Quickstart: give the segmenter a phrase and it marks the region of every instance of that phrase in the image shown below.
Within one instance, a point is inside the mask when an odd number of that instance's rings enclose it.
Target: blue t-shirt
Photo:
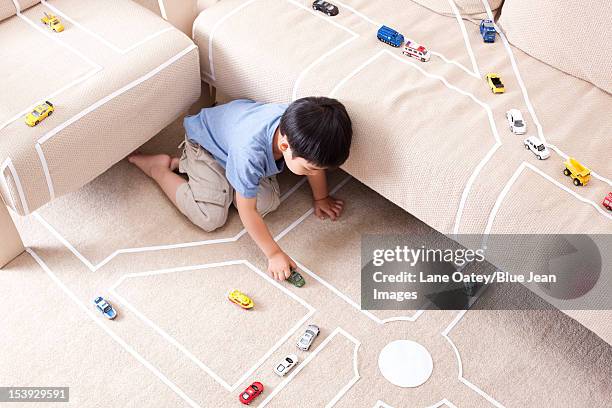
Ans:
[[[266,104],[243,99],[214,107],[202,109],[197,115],[187,116],[184,120],[184,126],[188,139],[198,144],[211,153],[214,157],[226,170],[226,176],[231,185],[243,196],[247,198],[256,198],[261,178],[272,176],[281,172],[284,167],[284,160],[276,161],[273,156],[273,137],[282,116],[288,105],[284,104]]]

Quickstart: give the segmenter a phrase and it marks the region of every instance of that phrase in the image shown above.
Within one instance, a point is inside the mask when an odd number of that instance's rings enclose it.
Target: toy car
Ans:
[[[314,325],[309,325],[306,329],[304,334],[298,339],[297,346],[300,349],[304,351],[308,351],[314,340],[318,335],[320,331],[318,326]]]
[[[573,179],[573,184],[576,186],[586,185],[590,180],[591,177],[590,170],[577,161],[576,159],[569,157],[564,163],[565,167],[564,171],[564,175],[569,176]]]
[[[607,209],[611,211],[612,211],[612,192],[609,192],[607,196],[604,199],[602,203],[603,206]]]
[[[504,93],[505,91],[504,85],[501,80],[499,75],[495,73],[490,73],[486,74],[486,79],[489,86],[494,94],[497,93]]]
[[[46,100],[45,102],[35,107],[32,112],[28,113],[25,117],[25,122],[28,126],[32,127],[37,125],[44,119],[49,116],[51,116],[54,110],[54,107],[52,103]]]
[[[229,292],[227,296],[230,301],[236,304],[244,309],[250,309],[254,307],[254,303],[250,297],[240,291],[235,289]]]
[[[281,377],[285,375],[296,365],[298,361],[298,357],[293,354],[289,354],[291,355],[287,355],[274,369],[274,372]]]
[[[428,50],[423,46],[411,40],[406,40],[402,54],[418,59],[423,62],[426,62],[430,60],[430,54]]]
[[[550,157],[550,153],[546,146],[542,142],[540,139],[535,136],[530,136],[524,140],[524,144],[526,149],[531,150],[536,156],[540,160],[546,159]]]
[[[291,274],[287,280],[290,283],[299,288],[299,287],[303,287],[305,285],[305,281],[302,275],[295,270],[295,269],[291,268]]]
[[[101,297],[97,297],[94,301],[95,306],[96,305],[97,309],[101,311],[105,317],[106,317],[111,320],[115,319],[117,315],[116,311],[115,310],[110,303],[108,303],[105,299]]]
[[[517,135],[521,135],[526,133],[526,123],[525,123],[521,113],[518,109],[511,109],[506,112],[506,116],[511,131]]]
[[[263,384],[260,382],[254,382],[248,387],[239,395],[239,399],[242,404],[248,405],[258,396],[263,392],[264,388]]]
[[[312,5],[313,9],[324,13],[329,16],[336,16],[339,12],[338,7],[326,1],[320,0],[315,0]]]
[[[404,40],[404,36],[395,30],[394,30],[389,27],[383,25],[379,29],[377,33],[377,38],[381,41],[385,43],[394,47],[399,47],[403,44]]]
[[[496,35],[496,31],[494,26],[492,20],[488,19],[484,19],[486,20],[481,20],[480,25],[480,33],[483,39],[483,42],[487,43],[491,43],[495,42]]]
[[[44,13],[45,17],[41,18],[41,22],[46,25],[53,31],[58,32],[58,33],[64,31],[64,27],[60,20],[54,15],[46,13]]]

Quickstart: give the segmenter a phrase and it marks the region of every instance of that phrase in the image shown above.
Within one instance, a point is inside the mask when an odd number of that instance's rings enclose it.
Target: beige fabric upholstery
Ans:
[[[500,18],[500,23],[507,35],[510,42],[527,53],[561,70],[590,82],[612,94],[612,48],[610,44],[612,16],[612,8],[609,0],[588,0],[577,2],[571,2],[560,0],[543,0],[539,1],[523,0],[506,0]]]
[[[16,0],[20,7],[20,11],[23,11],[41,2],[40,0]]]
[[[454,0],[455,4],[462,15],[479,16],[483,17],[486,11],[482,0]],[[448,14],[454,14],[449,0],[413,0],[417,3],[439,13]],[[489,0],[489,4],[492,10],[495,10],[499,8],[503,1],[504,0]]]
[[[20,41],[7,41],[0,52],[4,64],[0,67],[1,88],[9,91],[0,95],[0,171],[6,183],[0,181],[0,190],[6,202],[21,214],[27,214],[56,197],[81,187],[139,146],[183,113],[200,96],[198,50],[185,35],[146,9],[130,1],[118,0],[93,0],[86,2],[71,0],[54,0],[25,9],[21,15],[0,22],[0,38],[18,37]],[[24,123],[23,115],[42,100],[49,100],[56,106],[53,115],[31,129]],[[40,25],[39,18],[46,11],[59,15],[66,28],[63,33],[52,33]],[[32,54],[35,44],[45,44]],[[45,67],[44,75],[39,74],[40,67]]]
[[[14,4],[11,0],[0,0],[0,21],[1,21],[10,17],[16,14],[16,10]]]
[[[346,0],[361,16],[342,6],[338,17],[330,18],[310,10],[308,2],[257,0],[246,2],[224,0],[201,13],[194,25],[194,39],[200,49],[202,78],[232,98],[246,97],[269,102],[285,102],[308,95],[331,95],[344,103],[352,118],[355,132],[351,156],[342,169],[439,231],[446,233],[612,233],[612,219],[600,203],[612,186],[595,176],[587,187],[574,187],[563,173],[563,158],[552,149],[550,159],[541,161],[523,147],[523,137],[509,132],[505,114],[510,107],[520,109],[528,125],[528,135],[540,135],[565,154],[573,155],[607,180],[612,179],[612,140],[608,132],[612,127],[612,96],[529,56],[516,48],[511,49],[543,133],[539,133],[506,50],[499,38],[495,44],[484,44],[475,24],[466,22],[466,30],[480,75],[467,73],[474,70],[455,16],[442,16],[411,2]],[[400,51],[377,41],[375,33],[381,21],[445,57],[446,61],[436,54],[425,64],[402,55]],[[486,72],[498,72],[506,86],[506,93],[493,95],[482,78]],[[607,332],[585,320],[584,324],[604,337]]]

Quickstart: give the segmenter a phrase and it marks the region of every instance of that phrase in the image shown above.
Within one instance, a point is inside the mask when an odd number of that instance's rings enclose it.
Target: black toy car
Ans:
[[[317,10],[322,12],[328,15],[329,16],[336,16],[339,12],[338,7],[326,1],[322,0],[315,0],[312,6],[314,10]]]

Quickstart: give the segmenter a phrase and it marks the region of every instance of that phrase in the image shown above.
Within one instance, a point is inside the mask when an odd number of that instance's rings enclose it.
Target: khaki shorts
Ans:
[[[225,176],[225,170],[214,158],[210,153],[197,144],[191,142],[185,139],[183,151],[179,164],[179,172],[188,174],[188,182],[181,185],[176,191],[176,200],[178,208],[190,221],[204,230],[210,232],[224,225],[227,219],[229,207],[235,200],[235,193]],[[277,209],[280,204],[280,189],[275,176],[267,178],[263,178],[260,182],[257,198],[257,210],[263,216]]]

